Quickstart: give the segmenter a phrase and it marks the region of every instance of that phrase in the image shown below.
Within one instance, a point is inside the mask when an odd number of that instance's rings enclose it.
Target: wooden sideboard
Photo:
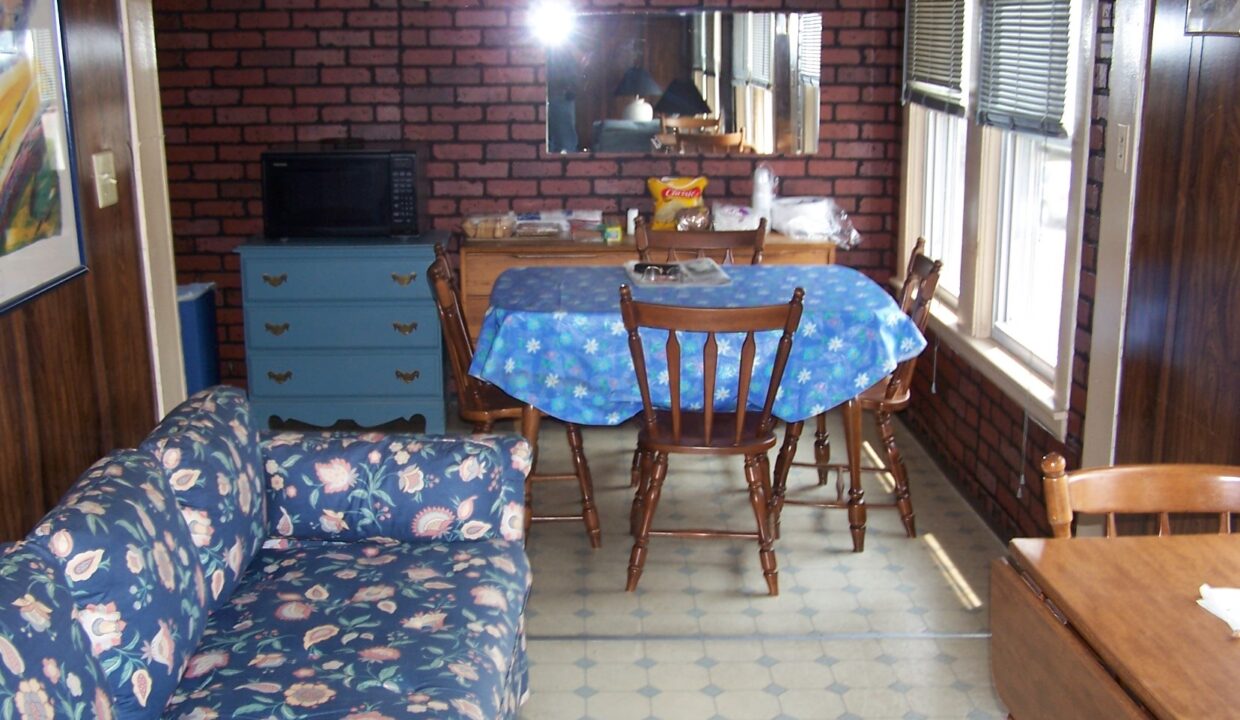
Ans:
[[[480,330],[494,282],[502,272],[513,267],[581,265],[618,265],[637,258],[636,249],[631,237],[626,237],[621,243],[613,245],[565,240],[550,240],[535,238],[495,240],[466,240],[460,246],[460,281],[467,324],[475,341]],[[764,264],[829,264],[835,262],[836,246],[828,242],[795,240],[776,233],[769,233],[764,246]]]
[[[1017,539],[1010,544],[1010,557],[994,561],[991,574],[991,667],[996,690],[1014,720],[1085,718],[1234,718],[1240,710],[1240,640],[1232,638],[1228,625],[1195,604],[1202,583],[1218,587],[1240,587],[1240,536],[1183,535],[1167,537]]]

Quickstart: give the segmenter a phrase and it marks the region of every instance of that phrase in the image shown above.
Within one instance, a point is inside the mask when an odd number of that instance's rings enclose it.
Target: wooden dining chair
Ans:
[[[695,133],[711,133],[717,130],[720,122],[719,118],[702,118],[690,116],[673,116],[661,118],[661,124],[664,132],[671,132],[683,135],[687,135]]]
[[[849,522],[856,552],[864,550],[866,506],[859,477],[850,477],[849,500],[844,499],[843,471],[850,465],[830,462],[830,440],[826,424],[826,415],[817,415],[813,462],[792,462],[803,423],[788,423],[784,442],[776,462],[773,509],[774,522],[777,534],[782,507],[786,504],[849,509]],[[862,411],[872,412],[887,456],[887,463],[880,467],[861,466],[862,472],[889,472],[894,482],[894,502],[876,503],[873,507],[897,507],[908,537],[916,537],[914,512],[910,495],[907,470],[893,434],[891,415],[904,409],[910,402],[910,387],[917,360],[916,356],[898,364],[894,371],[850,400]],[[942,264],[923,255],[925,238],[917,238],[898,299],[901,308],[921,332],[925,331]],[[836,498],[827,501],[786,498],[787,477],[792,466],[808,466],[817,468],[818,486],[827,484],[831,469],[837,472]],[[844,423],[845,441],[849,458],[861,458],[861,424]]]
[[[473,358],[473,348],[463,312],[459,287],[443,246],[436,244],[435,250],[436,257],[428,272],[456,387],[460,418],[472,425],[475,432],[490,432],[497,421],[521,422],[524,404],[496,386],[470,375],[468,371]],[[574,424],[565,424],[573,470],[572,474],[546,474],[537,472],[537,459],[526,480],[525,496],[527,529],[530,522],[583,521],[592,547],[601,547],[601,535],[591,476],[584,452],[580,428]],[[534,515],[532,486],[535,482],[576,480],[580,487],[582,512],[574,515]],[[538,438],[526,438],[534,445]]]
[[[677,144],[678,152],[699,153],[720,153],[733,152],[737,153],[745,151],[744,138],[744,132],[742,128],[736,132],[712,134],[680,134],[677,138]]]
[[[737,253],[743,258],[748,254],[748,263],[754,265],[761,264],[767,231],[766,219],[761,220],[757,229],[740,231],[695,231],[651,230],[644,217],[638,216],[635,225],[635,241],[640,260],[644,262],[669,262],[698,257],[713,257],[725,264],[735,263]]]
[[[724,264],[735,263],[735,253],[748,254],[750,265],[761,264],[767,230],[766,220],[762,219],[755,230],[739,231],[658,231],[650,229],[645,218],[640,215],[635,222],[635,242],[641,262],[670,262],[684,259],[711,256],[719,259]],[[639,479],[640,450],[634,452],[631,471],[631,485],[636,487]]]
[[[634,592],[642,575],[650,536],[756,538],[761,566],[770,595],[778,595],[778,578],[770,514],[770,467],[766,453],[776,444],[772,410],[802,311],[803,289],[796,288],[789,304],[740,308],[707,308],[661,305],[634,301],[627,285],[620,287],[621,311],[643,404],[639,444],[641,475],[630,517],[634,538],[625,590]],[[669,454],[708,455],[742,455],[750,502],[757,522],[757,533],[709,529],[656,530],[651,527],[667,473]],[[667,333],[663,346],[667,360],[670,401],[667,409],[654,407],[646,361],[639,330]],[[775,354],[769,360],[771,372],[760,413],[747,409],[756,362],[756,332],[782,331]],[[696,409],[692,394],[681,396],[683,333],[704,333],[702,355],[684,358],[684,363],[700,363],[702,367],[701,409]],[[729,367],[721,377],[730,378],[725,385],[720,385],[719,350],[721,333],[743,334],[736,376]],[[715,410],[716,388],[726,390],[736,403],[734,411]],[[733,376],[736,380],[735,393],[731,393]]]
[[[1105,515],[1104,535],[1116,537],[1116,515],[1158,515],[1158,536],[1171,535],[1171,513],[1217,513],[1219,534],[1231,534],[1231,513],[1240,512],[1240,466],[1196,464],[1162,464],[1122,465],[1083,469],[1067,473],[1065,460],[1059,453],[1050,453],[1042,459],[1043,485],[1048,518],[1055,538],[1073,537],[1073,521],[1078,513]]]

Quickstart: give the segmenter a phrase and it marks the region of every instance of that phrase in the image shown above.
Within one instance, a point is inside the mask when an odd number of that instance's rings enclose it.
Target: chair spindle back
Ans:
[[[902,310],[923,334],[928,324],[931,303],[934,297],[942,267],[941,261],[932,260],[924,255],[925,239],[919,237],[914,245],[903,284],[899,296],[899,303]],[[919,355],[900,363],[894,371],[886,393],[888,399],[895,398],[909,388]]]
[[[468,373],[473,356],[473,349],[464,313],[458,284],[443,246],[435,244],[435,259],[427,271],[439,317],[451,368],[457,389],[459,402],[463,410],[481,409],[486,405],[481,397],[479,382]]]
[[[1105,536],[1116,537],[1116,514],[1158,515],[1158,536],[1171,535],[1170,514],[1175,513],[1205,513],[1219,515],[1219,534],[1231,534],[1231,513],[1240,512],[1240,466],[1193,464],[1145,464],[1090,468],[1067,473],[1064,457],[1052,452],[1042,460],[1042,469],[1048,517],[1055,537],[1071,537],[1075,513],[1105,515]]]
[[[804,291],[797,287],[788,304],[741,308],[702,308],[664,305],[634,301],[629,286],[623,285],[620,290],[621,310],[643,403],[643,421],[648,431],[655,432],[656,418],[640,332],[640,328],[667,331],[664,347],[667,358],[673,444],[681,442],[687,411],[680,391],[683,360],[680,332],[706,334],[702,354],[703,376],[702,418],[704,439],[708,445],[715,437],[716,412],[714,400],[717,390],[719,349],[717,335],[743,333],[737,377],[737,407],[730,432],[733,446],[753,438],[745,438],[747,408],[756,360],[756,332],[782,331],[771,366],[772,370],[758,424],[760,434],[769,433],[774,424],[772,410],[802,312]]]
[[[689,257],[723,256],[723,265],[736,262],[734,252],[749,252],[749,264],[756,265],[761,264],[767,229],[766,219],[761,219],[758,229],[739,231],[693,231],[651,230],[644,217],[638,217],[635,229],[635,240],[640,259],[644,262],[670,262]],[[652,251],[662,251],[664,257],[660,259],[652,258]]]

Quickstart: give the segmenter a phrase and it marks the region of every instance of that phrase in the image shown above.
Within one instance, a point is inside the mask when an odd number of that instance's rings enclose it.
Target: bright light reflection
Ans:
[[[962,604],[968,611],[982,607],[982,602],[933,534],[929,533],[924,533],[921,538],[930,549],[935,562]]]
[[[570,37],[575,27],[575,13],[572,8],[563,3],[555,2],[544,2],[532,7],[527,17],[527,21],[535,37],[539,42],[548,47],[557,47]]]

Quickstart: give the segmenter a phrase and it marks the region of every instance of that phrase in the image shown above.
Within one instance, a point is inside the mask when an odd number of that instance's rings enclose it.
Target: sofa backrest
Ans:
[[[212,610],[226,600],[265,539],[265,496],[257,430],[252,423],[248,401],[244,393],[236,388],[218,386],[201,391],[176,407],[140,445],[161,464],[175,494],[176,502],[190,529],[210,590],[209,606]]]
[[[165,474],[149,453],[137,450],[121,450],[102,459],[89,469],[27,537],[63,576],[92,655],[104,670],[104,678],[121,718],[158,718],[200,639],[206,619],[206,583],[190,531],[179,510]]]
[[[42,549],[27,543],[0,546],[0,715],[21,717],[112,718],[113,700],[103,679],[104,674],[99,662],[90,651],[90,644],[83,629],[74,618],[74,606],[70,591],[55,564]]]
[[[383,538],[417,542],[446,542],[497,537],[507,540],[521,540],[524,530],[524,481],[532,463],[529,443],[517,435],[452,436],[326,432],[318,433],[280,433],[263,438],[264,471],[267,475],[269,525],[273,538],[355,541]]]

